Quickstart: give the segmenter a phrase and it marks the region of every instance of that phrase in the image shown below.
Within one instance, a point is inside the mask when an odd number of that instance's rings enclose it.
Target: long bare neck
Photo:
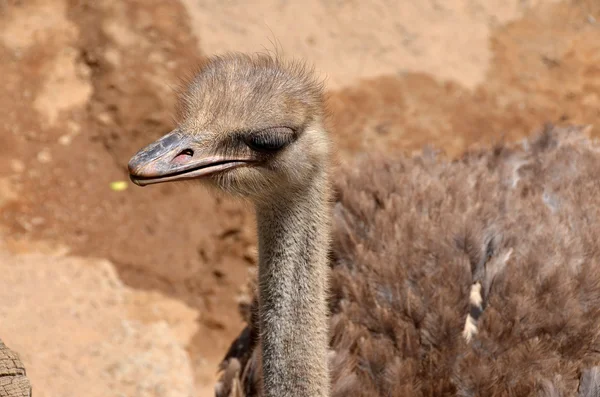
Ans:
[[[257,206],[257,215],[259,242],[259,307],[260,329],[263,360],[263,384],[266,397],[329,397],[329,376],[327,364],[328,336],[327,296],[328,276],[328,252],[330,236],[330,223],[329,188],[327,175],[324,171],[315,177],[313,184],[300,191],[269,205]]]

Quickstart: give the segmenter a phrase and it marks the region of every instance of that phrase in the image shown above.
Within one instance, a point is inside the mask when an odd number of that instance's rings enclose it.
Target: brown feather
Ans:
[[[519,146],[504,146],[469,153],[452,163],[426,155],[412,158],[373,155],[355,162],[337,178],[331,270],[330,313],[330,367],[333,396],[586,396],[597,396],[600,389],[600,238],[600,145],[587,139],[581,129],[548,127],[536,138]],[[260,396],[260,368],[257,321],[254,314],[246,319],[249,325],[236,340],[221,365],[223,372],[216,396]],[[462,332],[471,307],[469,297],[473,284],[481,283],[482,311],[475,320],[477,331],[467,343]]]

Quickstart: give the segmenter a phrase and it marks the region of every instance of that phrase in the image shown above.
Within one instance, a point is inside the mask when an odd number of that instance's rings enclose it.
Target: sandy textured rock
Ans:
[[[89,99],[92,92],[92,88],[88,80],[90,72],[88,67],[79,59],[79,54],[75,46],[78,35],[78,29],[67,17],[67,1],[60,0],[44,1],[35,0],[26,3],[23,7],[9,8],[6,27],[0,31],[0,42],[20,55],[35,45],[52,45],[60,49],[48,59],[48,66],[43,69],[45,83],[35,99],[34,107],[50,125],[55,123],[61,111],[84,105]]]
[[[399,1],[373,0],[364,5],[350,1],[331,2],[319,0],[298,2],[262,1],[245,8],[245,1],[237,0],[225,2],[218,0],[183,0],[194,22],[193,26],[204,51],[210,54],[225,51],[262,51],[279,49],[314,62],[323,73],[328,76],[328,88],[338,88],[358,79],[409,72],[429,73],[442,80],[452,80],[472,89],[482,82],[493,54],[489,45],[490,31],[497,25],[504,24],[523,16],[529,9],[542,3],[553,3],[557,0],[543,0],[525,1],[515,0],[471,1],[467,0],[437,1]]]
[[[136,292],[124,286],[117,277],[113,266],[109,261],[37,254],[13,255],[2,251],[0,255],[0,272],[3,276],[0,286],[0,302],[11,302],[0,306],[0,332],[6,343],[19,353],[28,371],[36,396],[79,396],[84,389],[86,396],[145,396],[186,397],[194,395],[194,382],[189,359],[185,349],[196,328],[196,312],[183,304],[156,293]]]

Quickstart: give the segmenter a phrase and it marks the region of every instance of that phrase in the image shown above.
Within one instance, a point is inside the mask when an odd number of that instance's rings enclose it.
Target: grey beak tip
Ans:
[[[149,183],[146,183],[144,179],[139,178],[139,174],[136,170],[134,166],[133,168],[130,168],[129,173],[129,178],[132,183],[136,185],[141,187],[145,187]]]

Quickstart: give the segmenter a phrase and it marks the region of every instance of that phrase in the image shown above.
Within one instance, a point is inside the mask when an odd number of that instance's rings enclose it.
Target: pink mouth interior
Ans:
[[[172,162],[178,164],[182,164],[186,163],[192,158],[194,153],[191,149],[186,149],[181,152],[174,158],[173,158]]]

